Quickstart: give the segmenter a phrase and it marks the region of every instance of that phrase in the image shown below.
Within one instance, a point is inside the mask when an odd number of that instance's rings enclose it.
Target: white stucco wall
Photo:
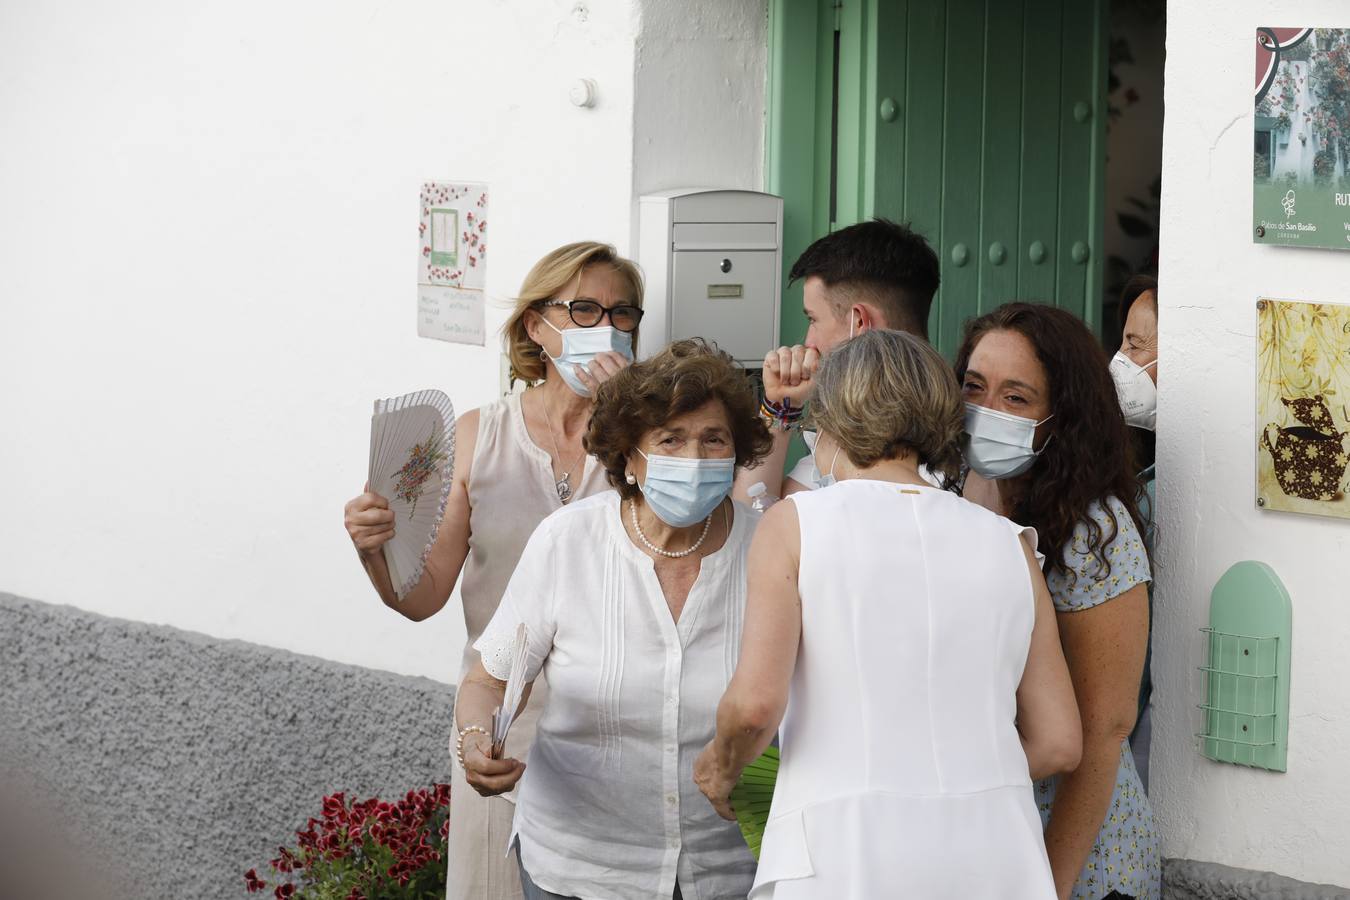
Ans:
[[[1350,254],[1257,246],[1252,243],[1253,37],[1257,25],[1350,26],[1342,0],[1304,0],[1269,22],[1271,6],[1251,0],[1169,4],[1160,276],[1159,541],[1154,664],[1156,699],[1151,788],[1167,856],[1206,860],[1313,881],[1350,885],[1350,859],[1344,848],[1350,825],[1350,781],[1345,762],[1350,739],[1350,679],[1346,679],[1345,648],[1350,642],[1350,618],[1343,570],[1350,544],[1350,522],[1259,512],[1254,503],[1254,421],[1255,301],[1259,295],[1336,302],[1350,302]],[[1206,620],[1209,591],[1229,565],[1254,558],[1271,564],[1292,594],[1294,608],[1288,774],[1279,774],[1210,762],[1196,754],[1191,735],[1200,728],[1199,629]]]
[[[766,0],[645,0],[636,49],[635,92],[634,185],[637,195],[673,188],[694,186],[762,190],[762,173],[768,8]]]
[[[341,507],[364,481],[371,399],[434,385],[447,391],[460,410],[483,404],[499,391],[498,351],[419,339],[414,328],[417,187],[428,178],[483,180],[492,188],[488,296],[508,298],[538,255],[565,241],[595,237],[631,251],[637,191],[687,181],[759,184],[763,90],[763,2],[663,4],[621,0],[501,0],[491,3],[298,2],[53,4],[21,0],[0,6],[0,269],[0,468],[8,477],[0,529],[0,591],[411,674],[452,678],[464,639],[458,608],[414,625],[383,607],[369,589],[341,525]],[[588,111],[570,106],[567,88],[582,76],[596,80],[598,103]],[[684,78],[721,89],[716,101],[694,108]],[[634,115],[639,85],[643,108],[663,109],[670,120]],[[678,121],[650,143],[643,133]],[[495,331],[505,314],[493,309],[487,323]]]

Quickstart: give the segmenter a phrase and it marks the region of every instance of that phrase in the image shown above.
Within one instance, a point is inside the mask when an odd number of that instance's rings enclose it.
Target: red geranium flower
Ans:
[[[444,890],[450,787],[442,784],[408,791],[393,803],[373,797],[361,800],[339,791],[322,798],[322,819],[310,817],[296,833],[297,845],[293,848],[280,847],[271,867],[278,872],[292,873],[287,883],[275,886],[274,896],[281,900],[303,896],[321,884],[326,894],[356,900],[410,890],[417,896],[436,896]],[[273,888],[252,869],[245,873],[245,885],[252,894]]]

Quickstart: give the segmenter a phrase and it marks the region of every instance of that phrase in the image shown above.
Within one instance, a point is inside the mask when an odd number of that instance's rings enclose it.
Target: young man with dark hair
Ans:
[[[799,257],[789,272],[789,283],[803,280],[803,309],[809,324],[804,344],[772,350],[765,356],[763,372],[765,403],[762,412],[774,436],[774,449],[758,468],[743,471],[737,481],[736,497],[744,499],[747,487],[763,481],[767,495],[777,497],[818,486],[809,454],[784,477],[783,472],[793,424],[800,420],[813,375],[821,359],[842,342],[868,329],[885,328],[906,331],[926,339],[928,314],[939,283],[939,260],[925,239],[910,228],[879,217],[835,231],[815,241]],[[802,432],[809,448],[814,445],[814,433]]]

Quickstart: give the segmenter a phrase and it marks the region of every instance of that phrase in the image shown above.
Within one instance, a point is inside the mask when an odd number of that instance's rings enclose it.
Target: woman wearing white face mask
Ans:
[[[526,898],[744,897],[755,866],[735,824],[722,821],[698,794],[691,777],[694,756],[713,734],[715,705],[732,672],[739,647],[745,591],[745,555],[759,514],[729,499],[735,468],[757,463],[772,444],[750,383],[727,355],[692,340],[677,342],[650,359],[623,370],[599,388],[586,444],[616,489],[574,504],[546,519],[531,537],[494,618],[477,643],[482,658],[461,685],[457,709],[463,761],[470,785],[483,794],[497,794],[521,782],[511,843],[517,847]],[[526,681],[543,674],[550,687],[528,763],[490,759],[486,731],[510,673],[510,648],[521,623],[528,634]]]
[[[1157,283],[1150,275],[1136,275],[1127,282],[1122,292],[1120,311],[1122,322],[1122,345],[1111,361],[1111,371],[1127,425],[1152,433],[1155,429],[1157,398],[1158,328]]]
[[[459,581],[468,643],[473,644],[491,618],[529,536],[545,517],[572,501],[606,489],[603,469],[587,456],[581,441],[593,406],[588,393],[627,365],[641,316],[642,282],[638,268],[605,243],[584,242],[565,245],[542,258],[525,277],[514,312],[503,331],[514,377],[533,385],[522,394],[512,395],[465,414],[457,422],[455,470],[445,513],[420,581],[399,601],[395,596],[380,547],[393,536],[393,516],[385,499],[367,491],[347,504],[344,521],[368,575],[386,606],[417,622],[442,609]],[[481,798],[467,787],[461,766],[453,765],[454,812],[449,833],[448,900],[510,900],[521,897],[518,870],[499,850],[509,831],[514,808],[508,797]],[[525,756],[535,728],[532,714],[514,726],[508,748],[512,755]],[[466,674],[478,653],[466,645],[460,676]]]
[[[1059,631],[1073,677],[1083,728],[1083,757],[1075,772],[1038,783],[1037,798],[1046,824],[1046,844],[1059,896],[1085,900],[1113,897],[1160,897],[1159,849],[1151,811],[1130,752],[1128,737],[1134,724],[1149,630],[1147,588],[1151,575],[1138,503],[1139,489],[1126,427],[1104,353],[1087,327],[1069,312],[1043,305],[1012,302],[968,323],[955,365],[967,404],[964,495],[1037,530],[1046,560],[1046,578],[1058,615]]]
[[[1136,452],[1136,459],[1144,495],[1141,499],[1141,512],[1144,518],[1146,543],[1152,556],[1155,497],[1155,423],[1157,403],[1158,325],[1158,296],[1156,279],[1142,274],[1131,277],[1123,289],[1119,309],[1122,322],[1122,345],[1111,361],[1111,373]],[[1130,741],[1143,786],[1148,789],[1148,765],[1151,740],[1151,638],[1140,691],[1139,718]],[[1150,585],[1150,613],[1152,609],[1152,589]]]

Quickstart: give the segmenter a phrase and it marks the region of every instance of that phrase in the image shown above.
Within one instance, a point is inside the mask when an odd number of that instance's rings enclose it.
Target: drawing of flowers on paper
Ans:
[[[415,444],[408,452],[407,462],[394,474],[398,477],[395,487],[396,496],[401,500],[410,504],[409,520],[415,516],[417,502],[422,494],[425,483],[447,459],[444,436],[433,429],[426,440]]]
[[[422,185],[420,200],[419,244],[420,248],[418,283],[453,287],[465,290],[483,290],[485,284],[488,198],[486,185],[479,183],[449,183],[427,182]]]

